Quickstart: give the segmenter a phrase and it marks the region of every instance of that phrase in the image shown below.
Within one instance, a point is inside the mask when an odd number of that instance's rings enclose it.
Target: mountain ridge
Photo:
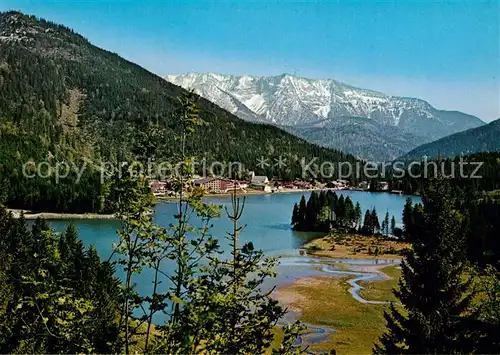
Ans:
[[[318,122],[309,126],[301,127],[291,127],[283,126],[282,128],[296,135],[316,144],[327,147],[341,147],[343,151],[346,151],[360,158],[375,162],[380,161],[390,161],[409,151],[420,144],[427,139],[399,130],[394,126],[381,125],[369,118],[361,117],[345,117],[339,122],[326,120]],[[368,141],[366,137],[372,137]]]
[[[365,117],[373,120],[381,126],[377,129],[381,135],[388,135],[383,130],[390,126],[400,129],[400,134],[411,134],[416,137],[422,137],[410,149],[427,142],[470,128],[474,128],[485,124],[479,118],[457,111],[438,110],[426,101],[418,98],[388,95],[374,90],[360,88],[332,79],[310,79],[289,74],[272,76],[230,75],[211,73],[188,73],[177,75],[169,75],[164,79],[184,88],[194,89],[198,93],[243,119],[258,122],[266,122],[280,126],[305,127],[321,120],[331,120],[333,125],[337,125],[345,117]],[[399,155],[407,146],[396,146],[395,150],[377,157],[385,159],[392,159]],[[351,151],[349,146],[339,142],[332,141],[326,145],[354,154],[359,153]],[[373,153],[368,146],[362,152],[362,157],[372,157]],[[300,136],[318,144],[325,145],[305,135]]]
[[[385,119],[391,124],[396,126],[405,123],[404,110],[411,108],[420,110],[420,114],[433,118],[433,114],[439,116],[439,113],[464,115],[472,120],[468,125],[480,125],[485,123],[478,118],[458,111],[437,109],[423,99],[406,96],[389,95],[375,90],[361,88],[333,79],[311,79],[290,74],[284,74],[273,76],[231,75],[212,73],[189,73],[177,75],[166,75],[166,80],[185,88],[191,88],[202,92],[202,96],[208,96],[206,90],[207,86],[217,84],[216,88],[239,100],[255,113],[264,117],[276,124],[295,126],[293,121],[287,120],[282,117],[276,117],[264,110],[277,105],[283,98],[277,97],[280,89],[299,96],[295,104],[311,106],[312,112],[308,112],[310,117],[305,122],[315,121],[314,117],[327,118],[341,116],[374,118],[380,122]],[[392,100],[400,106],[409,104],[414,107],[382,107]],[[312,93],[312,97],[306,97],[311,89],[331,90],[330,92]],[[454,123],[441,117],[435,117],[445,123],[452,124]],[[338,113],[342,109],[350,109],[351,111],[344,115]],[[355,110],[366,113],[361,115],[355,115]],[[386,112],[377,112],[377,109],[385,109]],[[396,109],[400,109],[400,112],[389,112]],[[388,117],[383,116],[388,112],[392,113]],[[391,117],[392,122],[386,119]],[[268,89],[267,93],[264,89]]]
[[[453,134],[432,142],[422,145],[412,150],[398,159],[404,160],[418,160],[426,157],[430,159],[439,157],[446,158],[451,158],[457,156],[486,152],[500,152],[500,118],[485,125]]]

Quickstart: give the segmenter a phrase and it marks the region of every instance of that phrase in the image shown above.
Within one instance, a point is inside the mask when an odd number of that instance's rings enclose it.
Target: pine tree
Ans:
[[[371,222],[371,234],[375,234],[379,233],[380,229],[380,224],[375,207],[374,207],[371,213],[371,218],[370,216]]]
[[[345,210],[345,199],[343,195],[340,195],[340,196],[337,202],[337,207],[335,211],[340,225],[345,225],[345,217],[346,219]]]
[[[396,226],[396,221],[394,216],[392,216],[391,223],[391,234],[394,235],[394,233]]]
[[[381,227],[381,231],[384,235],[386,228],[386,222],[385,217],[382,221]]]
[[[336,202],[337,198],[336,193],[330,190],[328,190],[326,195],[327,197],[328,203],[330,207],[331,210],[335,210],[336,206]]]
[[[297,224],[298,220],[299,207],[298,206],[295,202],[292,214],[291,225],[294,226]]]
[[[469,301],[466,291],[467,286],[462,279],[465,263],[465,240],[462,228],[462,217],[453,204],[449,185],[441,179],[430,185],[423,194],[424,208],[424,222],[412,233],[412,248],[401,265],[402,271],[399,287],[394,293],[406,311],[401,313],[393,304],[385,316],[387,323],[387,330],[380,339],[380,345],[375,345],[374,354],[455,353],[469,352],[461,340],[462,336],[460,329],[462,312],[467,308]]]
[[[389,235],[389,214],[387,211],[384,219],[382,223],[382,228],[381,228],[383,233],[387,236]]]
[[[352,228],[355,222],[356,217],[355,215],[355,211],[353,203],[349,196],[345,200],[344,208],[345,220],[346,220],[345,224],[347,227]]]
[[[357,202],[355,208],[356,223],[356,227],[359,231],[361,229],[362,217],[362,211],[359,202]]]
[[[333,192],[333,194],[331,203],[331,207],[336,213],[338,206],[338,202],[339,198],[337,194],[335,193],[337,192]]]
[[[307,205],[306,200],[304,195],[302,195],[299,205],[298,211],[297,222],[295,229],[300,230],[304,229],[306,217]]]
[[[413,204],[411,198],[407,198],[406,202],[404,206],[402,218],[404,235],[405,240],[412,242],[411,241],[411,237],[413,233],[414,222],[413,215]]]
[[[364,217],[362,230],[364,234],[372,234],[372,221],[371,214],[369,209],[367,209],[365,213],[365,217]]]
[[[328,205],[328,199],[326,191],[322,190],[319,195],[319,200],[320,210],[323,207]]]
[[[306,205],[305,222],[305,227],[304,225],[305,230],[310,231],[314,230],[317,222],[317,218],[320,213],[320,208],[319,199],[318,195],[316,191],[312,191]]]

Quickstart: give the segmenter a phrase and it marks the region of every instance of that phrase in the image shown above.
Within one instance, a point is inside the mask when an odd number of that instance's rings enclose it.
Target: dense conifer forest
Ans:
[[[451,158],[462,155],[469,155],[481,152],[500,152],[500,141],[498,138],[500,135],[500,118],[483,126],[456,133],[418,147],[407,153],[399,159],[408,160],[420,159],[425,156],[431,159],[442,157]]]
[[[404,236],[412,245],[412,249],[406,252],[402,264],[402,276],[394,293],[404,309],[394,303],[386,313],[387,329],[374,349],[374,354],[419,353],[498,353],[500,349],[498,334],[500,330],[500,252],[499,223],[500,203],[470,192],[464,193],[445,179],[428,180],[423,193],[423,204],[412,205],[408,200],[403,212]]]
[[[426,180],[440,175],[452,180],[453,186],[461,190],[470,190],[487,192],[500,189],[500,152],[484,152],[463,156],[459,156],[452,158],[442,159],[416,160],[412,166],[404,165],[396,166],[394,165],[387,168],[384,175],[372,180],[372,185],[376,186],[379,181],[384,180],[389,181],[389,189],[400,190],[408,194],[422,193]],[[399,167],[400,171],[394,169]],[[404,174],[400,173],[402,168]],[[460,165],[462,161],[462,168]]]
[[[321,190],[320,192],[312,191],[307,201],[303,195],[299,202],[295,204],[292,213],[291,224],[294,230],[309,232],[328,232],[334,229],[346,232],[359,233],[366,235],[374,235],[378,234],[388,236],[396,232],[394,216],[390,217],[387,212],[381,223],[375,208],[366,211],[364,215],[358,202],[354,203],[349,196],[340,195],[340,197],[333,190]]]
[[[0,297],[2,306],[0,310],[0,353],[73,353],[86,352],[91,349],[99,353],[111,353],[119,350],[119,331],[116,319],[121,301],[121,281],[114,276],[115,266],[109,262],[101,261],[94,247],[85,248],[79,239],[75,228],[71,224],[63,234],[55,234],[44,221],[38,220],[29,228],[23,218],[16,220],[0,205],[0,283]]]

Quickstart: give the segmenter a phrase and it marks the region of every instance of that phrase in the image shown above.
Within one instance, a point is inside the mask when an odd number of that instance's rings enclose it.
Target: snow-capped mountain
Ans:
[[[348,124],[347,117],[362,117],[371,119],[371,124],[379,124],[381,128],[392,126],[406,133],[421,137],[420,143],[424,143],[454,133],[483,125],[482,121],[476,117],[459,112],[438,110],[422,99],[391,96],[375,91],[357,88],[331,79],[309,79],[287,74],[268,77],[221,75],[212,73],[203,74],[189,73],[180,75],[168,75],[166,80],[185,88],[194,90],[200,95],[242,118],[246,120],[271,123],[276,125],[303,128],[318,127],[318,121],[327,126],[344,121]],[[336,146],[334,141],[330,146]]]

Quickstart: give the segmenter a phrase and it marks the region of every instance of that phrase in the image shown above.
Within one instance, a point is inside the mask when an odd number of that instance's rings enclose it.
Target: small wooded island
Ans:
[[[341,231],[345,233],[357,233],[370,236],[377,235],[392,236],[396,238],[402,238],[402,229],[396,226],[396,221],[394,216],[390,219],[389,213],[387,212],[381,224],[375,208],[371,210],[367,209],[363,219],[361,208],[359,202],[353,203],[350,197],[344,197],[341,193],[340,197],[333,191],[329,190],[327,191],[323,190],[319,192],[313,190],[308,200],[302,195],[300,202],[295,204],[293,209],[291,223],[294,230],[308,232],[330,232],[334,230]],[[406,209],[413,207],[410,198],[405,205],[404,217]],[[418,204],[414,208],[420,210],[422,205]]]
[[[381,224],[375,208],[371,210],[367,209],[363,217],[359,202],[354,203],[350,197],[338,196],[333,190],[319,192],[313,191],[307,201],[303,194],[299,203],[294,205],[291,224],[294,230],[308,232],[324,232],[328,234],[322,238],[316,239],[304,246],[308,254],[319,256],[339,258],[375,258],[383,256],[385,258],[400,258],[411,245],[403,240],[403,229],[396,227],[395,217],[390,218],[387,212]],[[413,206],[411,200],[408,200],[403,211],[403,218],[408,226],[422,208],[420,204]]]

